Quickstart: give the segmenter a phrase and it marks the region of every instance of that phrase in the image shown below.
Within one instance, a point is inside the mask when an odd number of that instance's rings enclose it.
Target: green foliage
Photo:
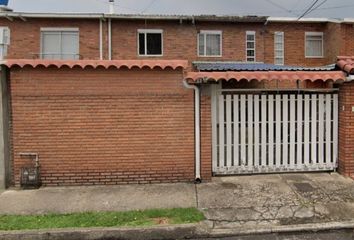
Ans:
[[[61,214],[33,215],[0,215],[0,230],[12,230],[35,229],[64,228],[96,227],[111,227],[134,226],[150,226],[158,224],[160,223],[156,219],[164,219],[169,224],[176,224],[193,223],[201,221],[204,219],[203,213],[194,208],[178,208],[174,209],[160,209],[142,210],[122,212],[89,212],[83,213]]]

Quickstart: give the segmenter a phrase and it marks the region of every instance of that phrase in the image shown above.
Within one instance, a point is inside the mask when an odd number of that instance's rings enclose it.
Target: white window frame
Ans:
[[[274,64],[277,65],[284,65],[285,63],[285,43],[284,32],[274,32]],[[276,36],[282,36],[282,40],[281,42],[277,42],[276,40]],[[281,57],[277,57],[276,55],[276,51],[280,51],[282,52],[282,56]],[[277,49],[277,43],[281,43],[282,44],[282,48],[281,49]],[[277,59],[281,59],[282,61],[282,63],[277,63],[276,61]]]
[[[222,57],[222,45],[223,47],[222,41],[223,37],[222,36],[222,31],[220,30],[200,30],[198,34],[197,35],[197,53],[198,57]],[[204,55],[200,55],[199,48],[199,40],[200,34],[206,34],[215,35],[219,35],[220,37],[220,54],[218,55],[206,55],[206,38],[204,38]]]
[[[41,28],[40,29],[40,58],[43,59],[43,37],[42,32],[77,32],[79,37],[78,46],[79,52],[77,53],[79,56],[80,59],[80,35],[79,28],[75,28],[57,27],[43,27]]]
[[[164,43],[163,38],[164,40],[163,34],[163,30],[161,29],[138,29],[137,34],[137,50],[138,56],[145,57],[160,57],[164,55]],[[161,54],[157,55],[153,54],[147,54],[147,39],[146,34],[148,34],[149,33],[157,33],[161,34]],[[139,47],[140,47],[139,38],[139,34],[140,34],[143,33],[144,35],[144,48],[145,52],[144,54],[140,54]]]
[[[305,58],[323,58],[324,56],[324,36],[323,32],[305,32]],[[311,56],[307,55],[307,37],[309,36],[320,36],[322,37],[321,41],[322,45],[322,50],[321,48],[322,55],[318,56]]]
[[[245,41],[246,45],[246,62],[256,62],[256,31],[246,31],[246,37]],[[247,45],[248,42],[253,42],[254,44],[254,48],[248,48]],[[253,50],[254,52],[254,56],[252,56],[249,57],[247,52],[249,51],[247,50]],[[249,41],[247,38],[248,35],[253,35],[254,37],[254,41]],[[253,57],[254,59],[254,61],[248,61],[248,58],[252,58]]]

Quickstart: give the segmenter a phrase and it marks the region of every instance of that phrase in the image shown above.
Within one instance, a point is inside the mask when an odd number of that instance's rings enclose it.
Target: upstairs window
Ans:
[[[154,29],[152,30],[146,29],[142,29],[144,30],[138,30],[138,50],[139,56],[162,56],[163,54],[163,31]]]
[[[255,31],[247,31],[246,34],[246,61],[249,62],[255,62],[256,60],[256,44]]]
[[[274,35],[274,63],[277,65],[284,65],[284,32],[275,32]]]
[[[308,58],[322,58],[323,56],[323,33],[321,32],[306,32],[305,35],[305,57]]]
[[[40,58],[45,59],[79,59],[79,32],[78,28],[41,28],[41,49]]]
[[[222,32],[220,31],[201,31],[198,35],[198,56],[207,57],[221,57],[222,53],[221,48],[222,50]]]

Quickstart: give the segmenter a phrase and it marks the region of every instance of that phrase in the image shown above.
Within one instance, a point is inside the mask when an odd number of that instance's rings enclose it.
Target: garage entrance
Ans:
[[[226,89],[216,90],[213,93],[213,174],[219,175],[305,171],[324,171],[333,170],[337,167],[338,143],[338,95],[335,91],[327,92],[313,90],[299,91],[266,91],[258,92],[247,90]]]

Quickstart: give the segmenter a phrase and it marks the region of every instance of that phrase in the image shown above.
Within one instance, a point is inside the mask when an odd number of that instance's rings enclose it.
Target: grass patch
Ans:
[[[162,224],[176,224],[195,223],[204,220],[203,214],[195,208],[178,208],[174,209],[157,209],[120,212],[89,212],[83,213],[61,214],[31,215],[0,215],[0,230],[13,230],[36,229],[63,228],[103,227],[112,227],[135,226],[150,226]]]

